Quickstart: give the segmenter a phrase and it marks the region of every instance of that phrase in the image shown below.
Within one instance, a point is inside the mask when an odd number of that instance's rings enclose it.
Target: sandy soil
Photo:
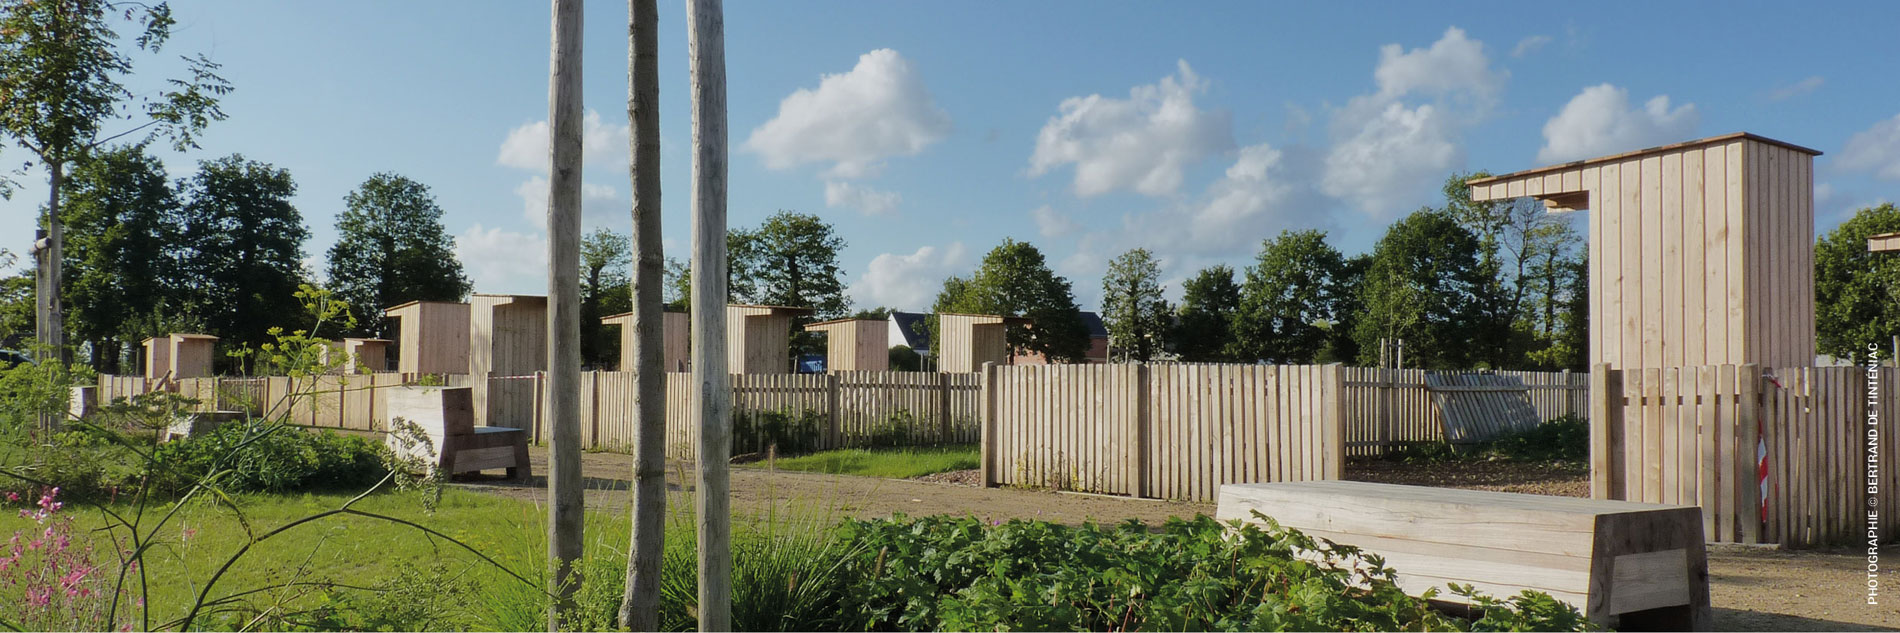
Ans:
[[[968,473],[938,475],[930,481],[882,479],[769,470],[762,464],[749,464],[731,470],[732,504],[736,513],[758,513],[774,507],[861,517],[947,513],[992,519],[1029,518],[1076,524],[1086,520],[1111,523],[1133,518],[1154,524],[1170,517],[1214,512],[1213,504],[1166,501],[972,486]],[[1900,574],[1891,574],[1882,584],[1894,593],[1889,606],[1864,605],[1864,556],[1845,551],[1824,552],[1711,546],[1709,560],[1716,631],[1777,631],[1900,630],[1900,599]],[[1587,469],[1494,463],[1406,465],[1389,463],[1358,463],[1349,470],[1349,479],[1575,496],[1587,496]],[[606,453],[587,453],[582,460],[590,509],[624,513],[629,506],[630,456]],[[519,498],[545,501],[544,480],[538,477],[527,485],[510,484],[493,477],[468,481],[457,485]],[[675,471],[668,474],[669,489],[681,492],[690,482],[691,471]],[[537,447],[532,452],[536,474],[546,474],[545,451]],[[1890,567],[1900,568],[1900,547],[1887,552]]]

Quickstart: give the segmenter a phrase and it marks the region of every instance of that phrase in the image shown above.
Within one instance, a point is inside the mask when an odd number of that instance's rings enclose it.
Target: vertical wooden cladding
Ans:
[[[811,313],[808,308],[732,304],[727,306],[727,351],[729,372],[741,374],[784,374],[793,372],[789,352],[791,320],[794,315]]]
[[[827,372],[849,371],[886,371],[889,366],[889,325],[887,320],[873,319],[841,319],[806,325],[805,330],[825,333],[827,342]]]
[[[387,360],[387,348],[392,341],[373,338],[346,338],[341,341],[340,347],[344,355],[343,364],[341,368],[342,373],[378,373],[388,371]]]
[[[969,373],[978,371],[985,361],[1001,365],[1009,363],[1009,353],[1006,335],[1006,327],[1030,324],[1030,319],[992,315],[957,314],[945,313],[939,315],[937,339],[932,345],[939,360],[939,371],[946,373]]]
[[[686,312],[663,311],[662,326],[663,347],[662,352],[662,366],[664,372],[684,372],[689,370],[689,345],[690,323]],[[605,325],[620,326],[619,342],[620,346],[618,371],[632,371],[635,360],[632,353],[635,334],[632,325],[633,313],[629,312],[603,317],[600,321]]]
[[[408,374],[467,374],[470,370],[471,309],[468,303],[413,301],[385,309],[385,316],[398,319],[398,372]]]
[[[1591,362],[1622,368],[1670,367],[1744,363],[1784,366],[1811,364],[1814,350],[1812,255],[1813,236],[1812,159],[1819,152],[1748,134],[1734,134],[1473,181],[1470,188],[1476,202],[1534,195],[1553,208],[1576,208],[1580,194],[1590,210]]]
[[[995,404],[990,441],[994,483],[1160,498],[1209,500],[1224,483],[1337,479],[1343,474],[1344,444],[1343,368],[1334,366],[1172,365],[1026,365],[995,368],[990,387]]]
[[[540,296],[475,294],[471,297],[470,346],[470,373],[509,376],[527,375],[547,369],[547,299]]]
[[[146,379],[158,379],[169,374],[174,379],[192,378],[210,376],[217,336],[198,334],[173,333],[167,336],[148,338],[143,343],[146,358],[145,375]]]

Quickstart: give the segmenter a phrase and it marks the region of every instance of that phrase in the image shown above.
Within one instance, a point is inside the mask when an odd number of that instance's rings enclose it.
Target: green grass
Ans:
[[[943,472],[979,468],[979,448],[973,445],[926,448],[839,449],[795,457],[778,459],[775,464],[777,469],[892,478],[908,478]]]

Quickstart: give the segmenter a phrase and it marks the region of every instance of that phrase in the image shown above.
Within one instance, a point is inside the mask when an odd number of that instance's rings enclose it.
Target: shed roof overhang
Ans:
[[[1523,197],[1531,197],[1542,201],[1550,211],[1570,211],[1589,208],[1589,191],[1581,178],[1585,169],[1601,165],[1656,155],[1667,154],[1744,139],[1775,145],[1817,156],[1822,153],[1816,150],[1745,132],[1728,134],[1645,149],[1470,180],[1466,182],[1474,202],[1492,201]]]

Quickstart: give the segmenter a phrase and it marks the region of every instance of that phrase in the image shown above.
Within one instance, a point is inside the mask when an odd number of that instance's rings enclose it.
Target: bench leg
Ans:
[[[508,478],[515,481],[524,483],[533,478],[533,471],[529,456],[525,433],[514,443],[515,466],[506,470]]]

